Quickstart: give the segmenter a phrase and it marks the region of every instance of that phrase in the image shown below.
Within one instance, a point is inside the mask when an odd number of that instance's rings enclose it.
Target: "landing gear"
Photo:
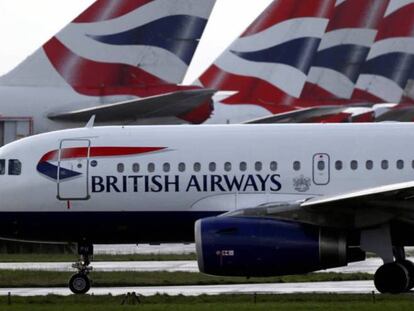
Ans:
[[[395,262],[387,263],[382,266],[376,271],[374,281],[376,287],[379,292],[384,293],[398,294],[410,291],[414,286],[414,264],[410,261],[405,258],[405,253],[403,247],[394,247]]]
[[[69,281],[69,287],[71,291],[75,294],[85,294],[89,291],[90,287],[90,281],[87,275],[81,273],[77,273],[72,276]]]
[[[407,292],[414,287],[414,264],[406,259],[404,248],[403,246],[394,246],[391,237],[391,232],[389,224],[383,224],[383,225],[361,231],[361,248],[367,252],[372,252],[378,255],[382,259],[384,263],[376,272],[374,278],[374,283],[378,291],[382,293],[388,293],[395,294]]]
[[[400,262],[401,266],[402,265],[407,269],[409,276],[409,278],[408,291],[414,288],[414,263],[408,260],[405,259]]]
[[[410,278],[408,270],[402,264],[397,262],[389,263],[383,265],[376,271],[374,279],[374,283],[378,291],[382,293],[387,293],[396,294],[405,292],[409,290]]]
[[[93,256],[93,244],[89,243],[82,241],[84,242],[78,243],[78,253],[80,256],[80,260],[76,263],[71,266],[77,269],[78,273],[74,274],[69,281],[69,287],[71,291],[75,294],[84,294],[88,292],[90,288],[90,281],[87,275],[92,271],[92,267],[90,267],[91,260]]]

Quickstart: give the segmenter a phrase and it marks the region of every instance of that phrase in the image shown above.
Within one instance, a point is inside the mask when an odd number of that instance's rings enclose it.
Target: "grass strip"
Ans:
[[[0,306],[2,310],[48,310],[85,310],[161,310],[176,310],[181,311],[194,310],[207,311],[216,310],[220,311],[268,310],[371,310],[379,311],[384,310],[412,310],[414,301],[413,295],[371,295],[363,294],[359,295],[337,294],[290,294],[286,295],[230,295],[208,296],[204,295],[195,297],[157,295],[150,297],[140,297],[140,304],[132,305],[137,302],[133,300],[125,300],[125,296],[73,296],[63,297],[57,296],[35,297],[11,297],[9,302],[7,297],[0,297]]]
[[[204,275],[200,273],[178,272],[92,272],[90,276],[94,287],[131,286],[161,286],[196,285],[244,284],[247,283],[281,283],[304,282],[342,281],[367,280],[372,280],[372,275],[365,273],[354,273],[350,274],[332,273],[314,273],[303,275],[263,278],[250,278],[250,279],[235,277],[217,277]],[[4,288],[13,287],[66,287],[68,280],[73,273],[69,272],[37,271],[28,271],[20,270],[16,271],[10,270],[0,270],[0,287]]]

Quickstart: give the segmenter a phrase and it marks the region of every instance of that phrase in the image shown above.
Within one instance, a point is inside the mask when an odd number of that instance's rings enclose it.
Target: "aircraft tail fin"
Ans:
[[[0,84],[20,86],[60,86],[71,87],[78,93],[91,96],[106,95],[120,95],[119,88],[145,88],[153,86],[177,84],[182,83],[216,0],[98,0],[26,60],[8,74],[0,78]]]
[[[398,103],[404,100],[404,91],[411,86],[410,80],[414,79],[414,1],[400,0],[391,0],[381,24],[374,44],[363,67],[354,92],[352,98],[356,100],[367,100],[379,102],[385,102]]]
[[[335,0],[323,0],[307,1],[305,6],[301,0],[275,0],[270,5],[256,20],[215,62],[199,79],[200,83],[205,87],[226,91],[236,91],[236,95],[228,97],[221,103],[226,104],[251,104],[260,106],[274,113],[280,111],[280,104],[287,105],[290,100],[300,95],[314,55],[327,26],[335,4]]]
[[[312,99],[327,100],[338,98],[349,99],[351,97],[362,67],[374,42],[379,25],[382,20],[388,6],[389,0],[347,0],[343,1],[337,1],[334,13],[327,28],[327,31],[323,37],[314,60],[305,86],[301,95],[301,99],[312,100]]]

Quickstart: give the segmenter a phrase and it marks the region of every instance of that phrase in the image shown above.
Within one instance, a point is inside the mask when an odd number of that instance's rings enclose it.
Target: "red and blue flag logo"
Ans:
[[[61,167],[59,167],[59,163],[63,161],[81,159],[91,159],[98,158],[117,157],[141,155],[162,151],[168,148],[165,147],[77,147],[73,148],[66,148],[54,150],[47,153],[40,159],[36,169],[40,174],[57,181],[67,180],[81,175],[84,173]]]

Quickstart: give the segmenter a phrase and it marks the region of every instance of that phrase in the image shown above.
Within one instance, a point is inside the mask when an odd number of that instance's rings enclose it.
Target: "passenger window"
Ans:
[[[194,171],[196,172],[200,172],[201,170],[201,164],[197,162],[198,163],[194,163]]]
[[[119,173],[123,173],[125,168],[124,165],[125,164],[119,163],[117,166],[117,170]]]
[[[404,169],[404,161],[402,160],[398,160],[397,163],[397,169],[401,170]]]
[[[270,163],[270,170],[273,171],[277,171],[278,167],[278,163],[275,161],[274,161]]]
[[[216,170],[216,163],[212,162],[209,164],[209,168],[210,172],[215,172]]]
[[[153,163],[149,163],[148,166],[148,172],[153,173],[155,170],[155,164]]]
[[[165,172],[169,172],[171,167],[169,163],[164,163],[163,166],[163,171]]]
[[[224,165],[224,169],[226,172],[230,172],[232,168],[232,166],[230,162],[226,162]]]
[[[1,161],[0,159],[0,175],[4,175],[5,174],[6,162],[3,158]]]
[[[138,163],[134,163],[132,167],[132,169],[134,173],[138,173],[140,170],[140,165]]]
[[[301,163],[299,161],[295,161],[293,164],[293,168],[295,171],[299,171],[301,168]]]
[[[256,162],[255,165],[255,170],[259,172],[260,171],[261,171],[263,166],[262,163],[263,162]]]
[[[318,170],[320,171],[324,171],[325,169],[325,162],[323,161],[319,161],[318,164]]]
[[[373,161],[369,160],[367,161],[366,162],[366,169],[368,170],[372,170],[373,168]]]
[[[178,168],[179,172],[185,172],[186,168],[186,167],[185,163],[179,163]]]
[[[20,161],[15,159],[11,159],[13,160],[9,160],[8,170],[8,174],[11,175],[20,175],[21,173],[22,166]]]
[[[355,159],[354,161],[351,161],[351,169],[353,170],[357,170],[358,168],[358,163]]]
[[[343,162],[341,161],[336,161],[335,164],[336,171],[337,170],[339,171],[343,169]]]
[[[240,171],[245,172],[247,169],[247,163],[245,162],[241,162],[240,165]]]
[[[389,164],[387,160],[383,160],[381,163],[381,167],[383,170],[387,170],[389,168]]]

